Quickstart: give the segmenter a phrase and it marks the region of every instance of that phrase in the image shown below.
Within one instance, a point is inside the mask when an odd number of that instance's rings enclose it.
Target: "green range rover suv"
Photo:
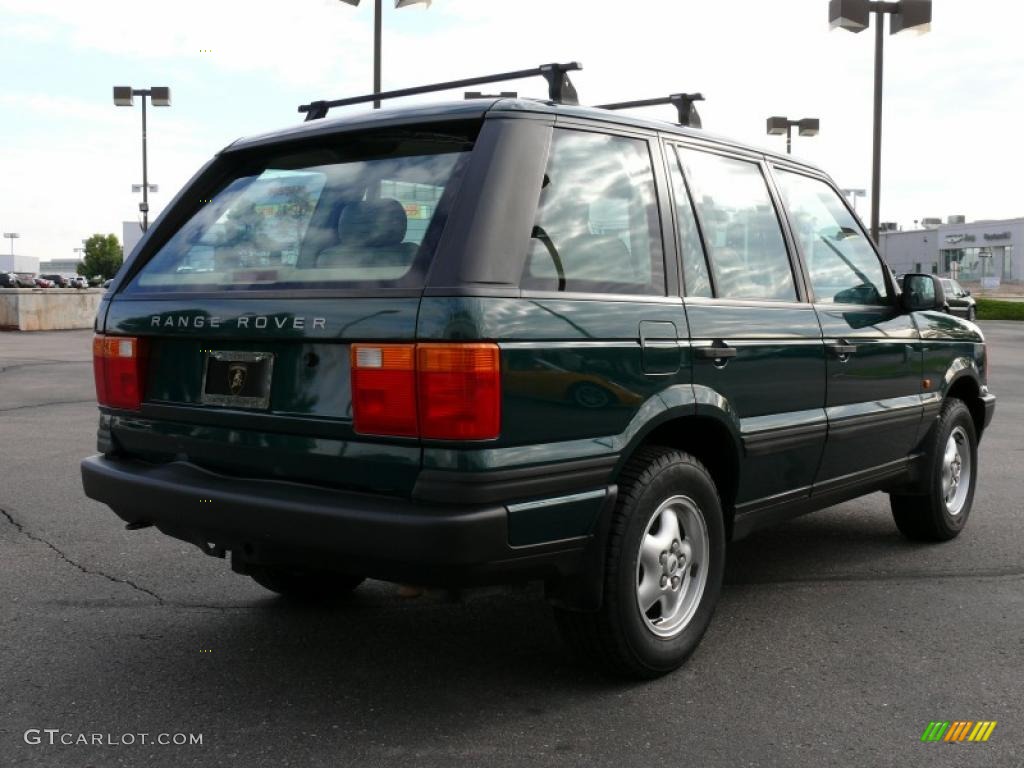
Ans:
[[[309,598],[353,590],[365,577],[443,587],[542,580],[568,643],[604,668],[643,678],[662,674],[682,664],[705,633],[721,589],[726,543],[763,526],[868,493],[886,491],[898,529],[913,540],[947,541],[965,526],[978,480],[978,441],[993,415],[984,338],[975,324],[945,314],[941,281],[929,275],[906,275],[898,286],[834,183],[817,168],[683,127],[550,100],[482,98],[321,120],[229,145],[191,180],[137,246],[101,303],[94,342],[100,453],[81,464],[85,491],[136,529],[152,525],[213,555],[277,593]]]

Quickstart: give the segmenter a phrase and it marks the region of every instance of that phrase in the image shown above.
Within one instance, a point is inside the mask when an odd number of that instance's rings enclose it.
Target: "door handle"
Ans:
[[[737,357],[737,349],[724,344],[723,345],[694,347],[693,349],[695,357],[705,359],[724,359]]]
[[[844,359],[856,353],[858,348],[856,344],[836,343],[832,344],[826,345],[830,352],[840,359]]]

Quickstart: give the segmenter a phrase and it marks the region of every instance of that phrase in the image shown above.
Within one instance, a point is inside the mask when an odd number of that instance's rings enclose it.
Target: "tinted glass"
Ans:
[[[522,281],[523,288],[555,291],[665,295],[664,274],[656,196],[649,150],[645,141],[601,134],[555,129]]]
[[[785,171],[777,171],[777,178],[811,279],[816,301],[824,303],[863,304],[879,305],[888,303],[882,264],[871,245],[835,190],[823,181]]]
[[[675,213],[684,275],[685,295],[711,297],[712,293],[704,251],[701,242],[691,201],[678,160],[673,150],[669,150],[673,155],[669,159],[670,172],[675,201]]]
[[[791,267],[778,218],[760,167],[757,163],[680,148],[679,157],[686,172],[695,205],[700,217],[718,298],[793,300],[797,298]]]
[[[334,146],[249,161],[169,239],[132,280],[127,292],[348,287],[418,287],[431,254],[421,248],[460,160],[467,156],[471,143],[469,137],[393,133],[366,138],[341,138]]]

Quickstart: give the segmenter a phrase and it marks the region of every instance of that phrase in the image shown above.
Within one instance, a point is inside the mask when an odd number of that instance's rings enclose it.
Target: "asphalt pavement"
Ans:
[[[1020,766],[1024,757],[1024,324],[982,323],[992,349],[991,389],[1000,397],[994,423],[982,442],[980,483],[969,525],[958,539],[942,545],[914,545],[899,538],[881,493],[792,521],[731,546],[724,594],[706,639],[683,669],[653,683],[627,684],[602,679],[572,662],[558,639],[548,608],[533,592],[488,591],[454,602],[442,594],[402,599],[393,585],[368,582],[347,602],[327,607],[291,607],[217,560],[151,529],[129,533],[108,509],[83,497],[77,463],[96,448],[89,332],[0,334],[0,766],[597,766]],[[921,743],[921,733],[932,720],[997,721],[988,743]]]

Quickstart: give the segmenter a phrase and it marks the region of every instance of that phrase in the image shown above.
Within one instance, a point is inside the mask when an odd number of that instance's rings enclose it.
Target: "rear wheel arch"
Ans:
[[[717,487],[725,520],[727,540],[731,538],[736,492],[738,487],[740,460],[740,449],[738,441],[729,427],[723,420],[710,415],[690,415],[677,416],[653,425],[622,457],[616,471],[616,481],[620,471],[640,449],[652,446],[661,446],[674,448],[689,454],[701,462],[707,469]]]

